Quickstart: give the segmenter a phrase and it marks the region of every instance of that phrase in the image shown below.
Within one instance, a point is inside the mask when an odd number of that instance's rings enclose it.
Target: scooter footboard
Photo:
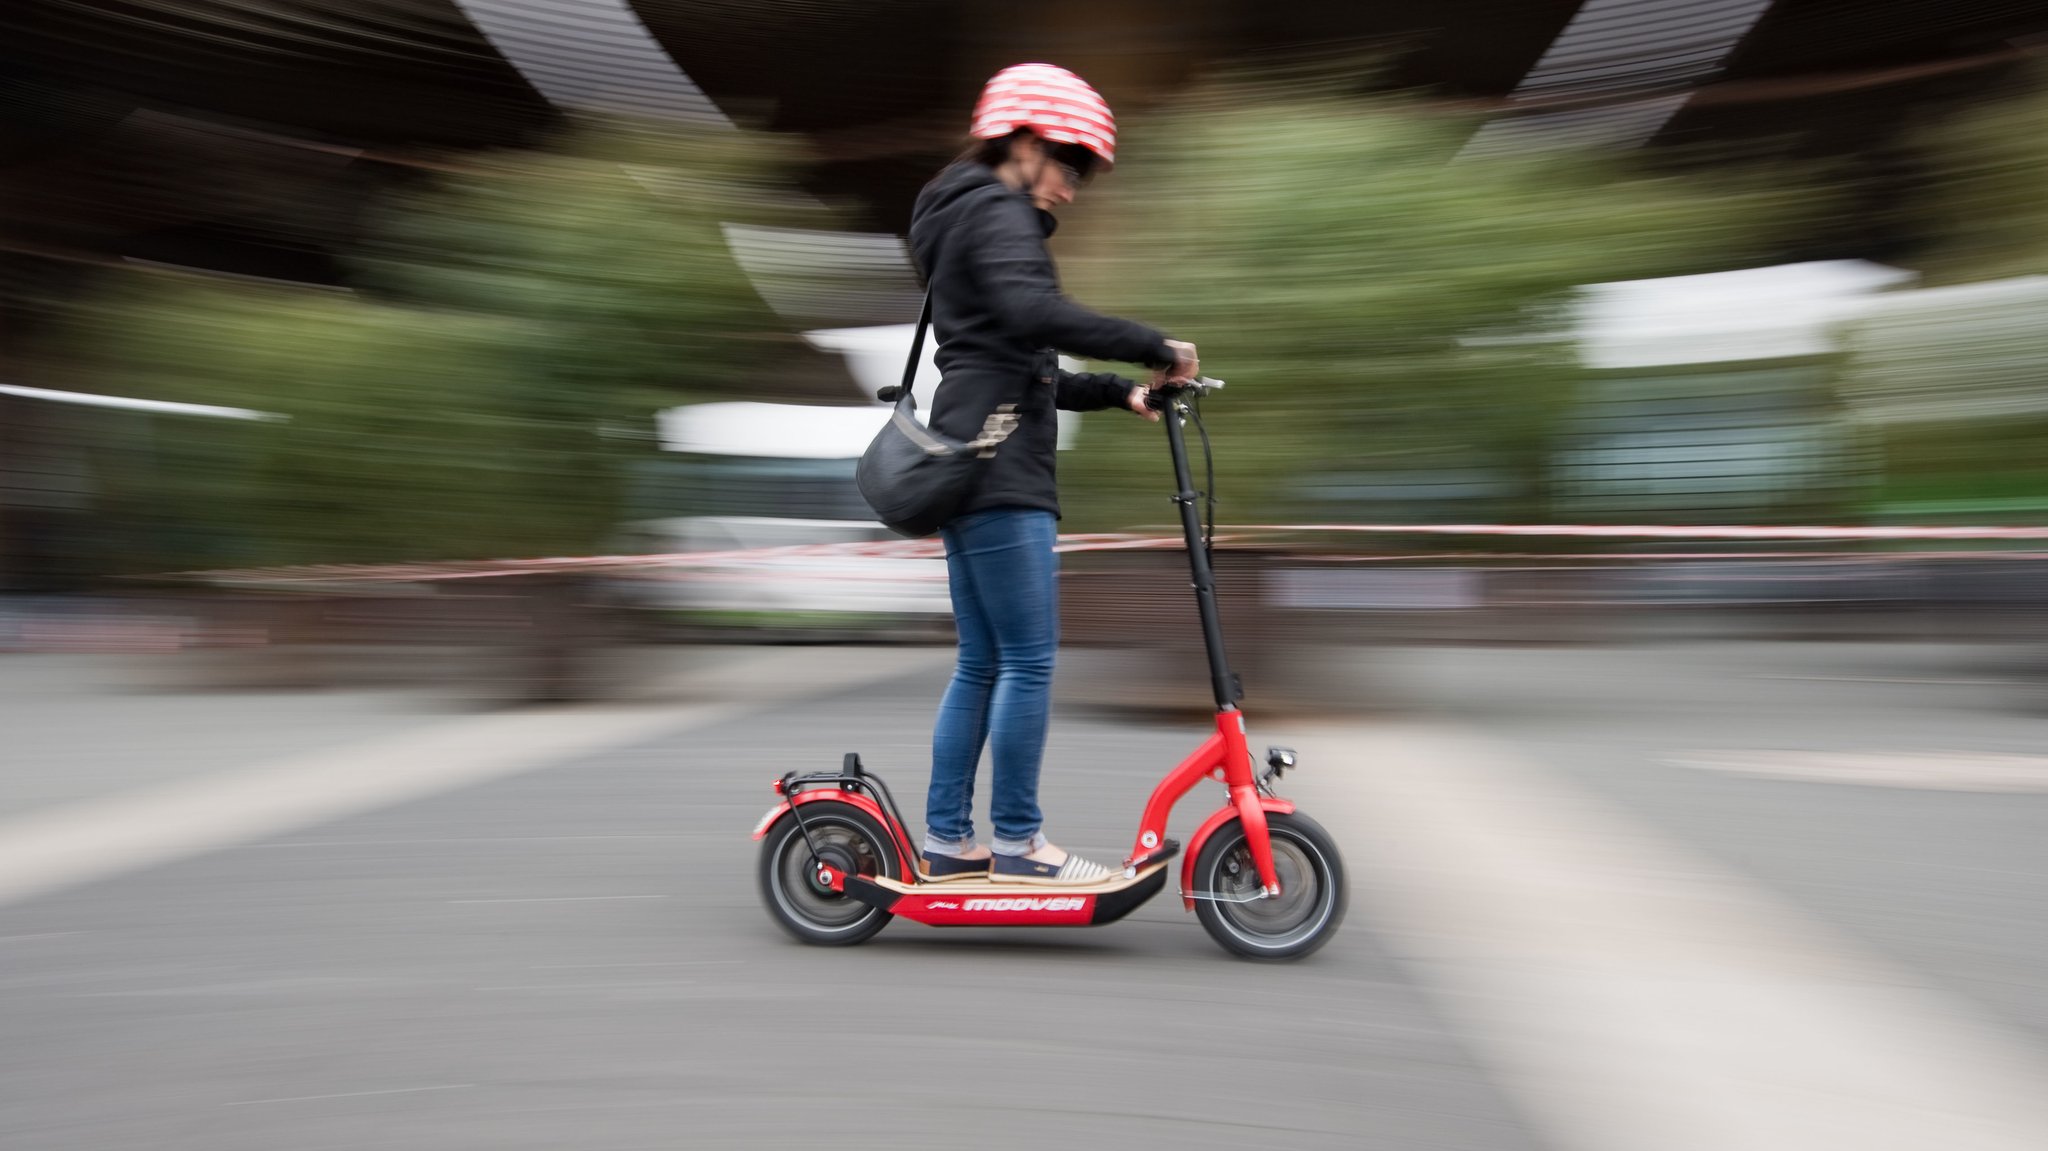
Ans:
[[[880,910],[933,926],[1093,926],[1120,920],[1162,890],[1167,879],[1164,860],[1127,880],[1122,878],[1082,887],[974,882],[903,884],[891,880],[852,875],[844,877],[844,894]]]

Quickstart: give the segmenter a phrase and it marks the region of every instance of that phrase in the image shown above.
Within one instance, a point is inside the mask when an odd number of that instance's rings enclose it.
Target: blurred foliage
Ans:
[[[2048,523],[2048,461],[2037,448],[2048,429],[2048,279],[2048,270],[2048,66],[2023,74],[2019,92],[2008,99],[1979,103],[1921,132],[1917,142],[1932,169],[1934,193],[1915,208],[1932,241],[1919,266],[1929,284],[1947,289],[1910,296],[1915,302],[1845,326],[1844,392],[1868,419],[1883,456],[1883,482],[1874,508],[1882,517],[1909,522]]]
[[[586,552],[600,546],[620,513],[620,464],[650,449],[652,410],[749,386],[795,347],[731,260],[721,224],[831,227],[788,194],[797,158],[785,143],[759,133],[586,125],[544,149],[463,158],[426,185],[381,204],[344,293],[144,271],[123,272],[76,316],[68,358],[90,372],[85,389],[252,408],[289,416],[277,424],[131,416],[129,446],[99,472],[105,509],[149,530],[123,533],[127,570]],[[1362,97],[1296,73],[1279,82],[1227,78],[1178,95],[1170,107],[1126,118],[1122,163],[1069,210],[1057,244],[1069,285],[1081,300],[1199,342],[1206,370],[1232,382],[1211,404],[1224,522],[1346,518],[1546,520],[1558,515],[1559,417],[1590,394],[1569,340],[1575,289],[1588,283],[1755,266],[1824,206],[1818,183],[1778,171],[1657,174],[1638,156],[1582,150],[1463,157],[1475,124],[1393,96]],[[1854,409],[1935,398],[1932,417],[1884,418],[1882,505],[1994,500],[2007,509],[2048,495],[2018,433],[2034,434],[2038,328],[2018,303],[1967,323],[1945,314],[1912,326],[1893,316],[1852,333],[1842,391]],[[2048,94],[1969,110],[1928,140],[1943,173],[1931,265],[1939,279],[1972,279],[2048,269]],[[1169,523],[1168,475],[1156,425],[1096,416],[1061,463],[1070,529]],[[1974,382],[1980,416],[1939,415],[1957,377]],[[1994,400],[2026,421],[1982,419]],[[1797,515],[1834,514],[1808,501]]]
[[[2048,271],[2048,179],[2048,67],[2034,68],[2019,94],[2009,99],[1976,105],[1921,132],[1918,141],[1933,167],[1935,192],[1922,208],[1932,243],[1922,265],[1933,282],[1975,281]]]
[[[2048,435],[2048,415],[2034,414],[2012,418],[1893,424],[1882,427],[1883,487],[1875,495],[1875,509],[1882,517],[1909,523],[1986,523],[2010,525],[2048,522],[2048,461],[2043,461],[2040,446]]]
[[[1582,150],[1508,156],[1459,156],[1475,125],[1424,111],[1404,100],[1226,81],[1176,100],[1170,110],[1129,119],[1117,172],[1086,192],[1072,233],[1062,233],[1068,276],[1081,299],[1199,343],[1205,371],[1231,383],[1210,405],[1226,518],[1376,513],[1318,504],[1306,491],[1321,477],[1361,476],[1354,489],[1447,475],[1486,496],[1460,504],[1458,513],[1538,520],[1547,514],[1544,479],[1551,431],[1579,376],[1567,338],[1573,289],[1585,283],[1718,270],[1753,263],[1815,197],[1787,180],[1651,176],[1628,170],[1622,157]],[[1075,519],[1095,526],[1170,520],[1156,428],[1091,426],[1062,467]]]
[[[509,153],[464,161],[464,171],[426,194],[394,203],[379,241],[362,261],[365,286],[422,306],[504,317],[549,332],[538,367],[565,386],[588,390],[662,388],[647,401],[673,404],[675,383],[718,389],[741,385],[761,369],[777,341],[788,341],[727,250],[722,223],[792,225],[817,212],[792,196],[795,157],[785,145],[762,133],[662,125],[639,129],[615,125],[566,140],[557,150]]]
[[[736,386],[789,343],[731,261],[721,222],[788,223],[800,216],[787,195],[790,159],[774,140],[744,132],[661,129],[658,135],[617,126],[586,129],[549,149],[470,158],[431,186],[385,205],[358,260],[358,292],[338,292],[131,272],[83,310],[74,329],[79,351],[108,392],[251,408],[288,416],[288,422],[258,424],[155,416],[147,452],[123,452],[111,473],[116,506],[155,526],[130,568],[463,558],[593,550],[613,525],[622,455],[650,451],[651,412],[697,390]]]

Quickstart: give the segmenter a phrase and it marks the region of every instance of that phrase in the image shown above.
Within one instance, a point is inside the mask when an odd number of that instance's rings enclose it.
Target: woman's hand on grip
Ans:
[[[1175,355],[1175,364],[1158,372],[1155,378],[1155,383],[1180,383],[1195,379],[1199,376],[1199,361],[1195,344],[1169,339],[1164,342]]]

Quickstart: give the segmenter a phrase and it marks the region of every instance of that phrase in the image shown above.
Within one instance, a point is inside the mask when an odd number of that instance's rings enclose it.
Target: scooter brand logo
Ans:
[[[1085,907],[1085,897],[985,897],[965,899],[964,911],[1077,911]]]

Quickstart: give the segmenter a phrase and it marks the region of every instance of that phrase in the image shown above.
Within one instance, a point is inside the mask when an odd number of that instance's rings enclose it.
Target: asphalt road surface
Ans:
[[[1300,964],[1247,964],[1219,949],[1168,892],[1121,923],[1099,929],[941,931],[902,921],[856,949],[809,949],[782,936],[758,904],[751,830],[782,771],[828,767],[855,749],[920,811],[925,740],[948,663],[942,651],[798,648],[691,652],[638,703],[507,714],[445,713],[397,693],[187,694],[127,686],[102,663],[23,656],[0,662],[0,718],[11,731],[0,786],[0,1147],[51,1149],[489,1148],[1230,1146],[1506,1149],[2029,1148],[2048,1146],[2048,976],[2035,960],[2048,921],[2048,783],[2030,784],[2048,723],[2026,685],[1946,648],[1756,646],[1380,653],[1393,694],[1351,715],[1252,730],[1303,755],[1285,790],[1339,838],[1355,880],[1348,920],[1334,943]],[[1153,781],[1204,736],[1204,720],[1066,711],[1057,716],[1042,789],[1051,835],[1086,854],[1120,857]],[[1213,787],[1184,800],[1173,827],[1183,838],[1219,799]]]

